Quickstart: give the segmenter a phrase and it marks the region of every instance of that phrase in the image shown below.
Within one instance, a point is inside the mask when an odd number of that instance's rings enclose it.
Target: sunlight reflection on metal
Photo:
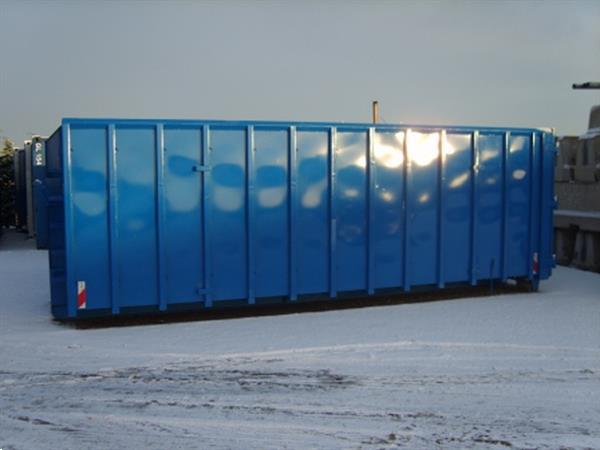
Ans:
[[[325,190],[327,187],[327,180],[322,180],[310,186],[302,196],[302,206],[306,208],[313,208],[318,207],[321,203],[321,199]]]
[[[449,183],[450,188],[457,188],[465,184],[469,178],[469,173],[470,172],[466,171],[461,174],[457,175],[456,177],[451,180],[450,185]]]
[[[513,178],[517,180],[519,180],[523,179],[526,175],[526,171],[521,169],[518,169],[513,172]]]
[[[498,156],[498,151],[496,150],[482,150],[480,154],[480,161],[483,162],[490,160]]]
[[[229,212],[238,210],[242,207],[243,203],[243,195],[239,193],[242,191],[238,188],[227,187],[218,185],[213,188],[214,201],[218,208],[223,211]]]
[[[97,193],[89,192],[79,192],[73,194],[73,199],[74,207],[83,213],[91,217],[100,215],[106,212],[106,202],[105,198],[101,195]]]
[[[361,156],[354,161],[354,165],[361,168],[366,168],[367,164],[366,156],[362,155],[364,156]]]
[[[387,145],[377,145],[375,148],[375,156],[380,163],[385,167],[390,168],[396,168],[401,166],[404,158],[401,147],[395,147]]]
[[[456,151],[456,150],[453,145],[452,145],[448,139],[448,135],[446,134],[445,133],[444,141],[444,145],[443,147],[445,156],[446,155],[453,155]]]
[[[390,203],[394,201],[395,200],[395,196],[392,192],[386,191],[382,191],[380,195],[381,199],[387,203]]]
[[[403,164],[404,160],[403,150],[402,149],[404,137],[404,132],[399,132],[394,134],[395,140],[399,143],[396,145],[390,145],[389,143],[385,143],[384,139],[382,135],[377,135],[374,149],[375,157],[379,164],[387,168],[395,168],[399,167]]]
[[[407,134],[408,154],[410,161],[421,167],[427,166],[439,157],[439,140],[440,136],[438,132],[432,133],[424,133],[408,130]]]
[[[272,187],[259,190],[258,195],[258,202],[260,206],[267,208],[272,208],[277,207],[284,203],[287,192],[285,187]]]
[[[358,189],[351,188],[344,190],[344,196],[350,198],[356,198],[358,197],[360,193],[359,193]]]

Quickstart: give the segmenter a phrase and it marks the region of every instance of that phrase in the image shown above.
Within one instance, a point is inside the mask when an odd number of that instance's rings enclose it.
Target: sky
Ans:
[[[600,1],[490,2],[447,1],[443,2],[305,1],[293,2],[198,2],[22,1],[0,0],[0,134],[19,143],[33,134],[50,135],[64,117],[173,118],[370,122],[372,100],[380,100],[382,118],[386,123],[552,127],[560,134],[579,134],[586,130],[590,106],[600,103],[600,91],[572,91],[571,83],[600,79]]]

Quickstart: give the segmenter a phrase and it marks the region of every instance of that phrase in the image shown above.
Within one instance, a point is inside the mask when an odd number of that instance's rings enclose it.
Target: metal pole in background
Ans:
[[[372,116],[373,124],[377,124],[379,121],[379,115],[380,117],[379,110],[379,102],[377,101],[373,101],[372,104]]]

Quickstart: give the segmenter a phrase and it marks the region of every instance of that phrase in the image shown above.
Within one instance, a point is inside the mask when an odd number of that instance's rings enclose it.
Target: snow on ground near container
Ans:
[[[7,234],[0,248],[0,443],[1,449],[136,449],[217,448],[249,449],[362,448],[466,449],[475,448],[600,448],[600,275],[560,267],[538,293],[265,317],[83,330],[63,326],[50,320],[47,252],[33,250],[19,235]]]

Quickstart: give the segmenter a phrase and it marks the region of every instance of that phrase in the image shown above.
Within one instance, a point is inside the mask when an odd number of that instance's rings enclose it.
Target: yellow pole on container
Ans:
[[[372,116],[373,124],[377,124],[379,121],[380,114],[379,113],[379,102],[377,101],[373,101],[372,104]]]

